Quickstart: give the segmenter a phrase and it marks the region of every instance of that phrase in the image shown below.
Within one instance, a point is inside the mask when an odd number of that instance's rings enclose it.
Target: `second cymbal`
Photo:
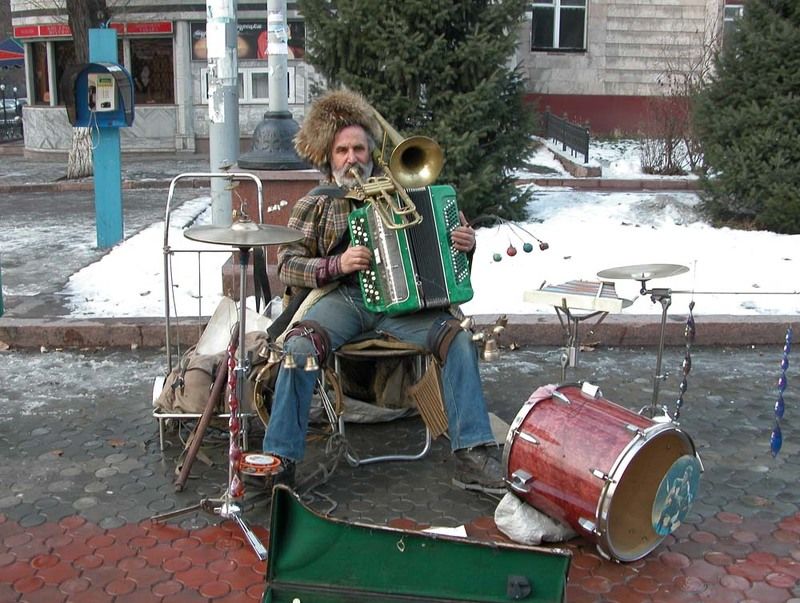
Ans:
[[[683,265],[671,264],[641,264],[635,265],[616,267],[603,270],[597,273],[598,278],[611,279],[627,279],[640,281],[644,281],[656,278],[661,278],[673,276],[687,272],[689,268]]]

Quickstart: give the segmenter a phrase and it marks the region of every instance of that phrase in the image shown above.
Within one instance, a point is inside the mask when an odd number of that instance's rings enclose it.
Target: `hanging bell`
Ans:
[[[493,338],[489,338],[485,344],[483,356],[484,360],[490,362],[498,360],[500,355],[497,340]]]
[[[259,348],[257,354],[258,357],[263,359],[268,360],[271,353],[270,347],[268,343],[263,343]]]
[[[473,317],[469,316],[470,317],[465,317],[460,323],[460,327],[465,330],[472,330],[474,326],[474,322]]]
[[[283,367],[286,369],[294,369],[298,367],[292,354],[286,354],[285,358],[284,356]]]
[[[269,354],[267,361],[271,364],[276,364],[281,361],[281,357],[277,349],[271,348]]]
[[[312,354],[309,354],[306,359],[304,370],[307,372],[313,372],[318,370],[319,366],[316,355]]]

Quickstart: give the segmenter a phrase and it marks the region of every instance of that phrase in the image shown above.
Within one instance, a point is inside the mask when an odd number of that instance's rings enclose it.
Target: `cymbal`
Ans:
[[[297,241],[301,239],[303,235],[300,231],[286,227],[281,226],[258,224],[249,222],[236,222],[229,226],[195,226],[184,231],[184,236],[189,239],[202,242],[216,244],[223,244],[243,248],[265,245],[283,244]]]
[[[597,273],[598,278],[617,279],[628,279],[640,281],[644,281],[655,278],[661,278],[673,276],[687,272],[689,268],[683,265],[669,264],[642,264],[610,268],[603,270]]]

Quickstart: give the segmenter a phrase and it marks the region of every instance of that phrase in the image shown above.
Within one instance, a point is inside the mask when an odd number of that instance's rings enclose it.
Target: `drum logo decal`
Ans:
[[[674,462],[661,482],[654,501],[652,511],[652,525],[656,533],[662,536],[668,535],[680,526],[688,512],[697,493],[701,469],[698,459],[693,455],[684,455]]]

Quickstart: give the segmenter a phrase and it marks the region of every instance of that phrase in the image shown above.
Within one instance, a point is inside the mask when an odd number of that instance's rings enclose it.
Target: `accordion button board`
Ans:
[[[385,224],[376,208],[370,203],[351,212],[348,221],[353,245],[363,245],[369,248],[373,255],[370,268],[359,273],[359,281],[365,306],[372,311],[393,314],[402,314],[430,308],[443,308],[468,301],[473,297],[468,259],[466,254],[454,248],[449,234],[460,225],[456,193],[453,187],[448,185],[435,185],[406,191],[423,219],[421,223],[409,227],[397,229]]]

